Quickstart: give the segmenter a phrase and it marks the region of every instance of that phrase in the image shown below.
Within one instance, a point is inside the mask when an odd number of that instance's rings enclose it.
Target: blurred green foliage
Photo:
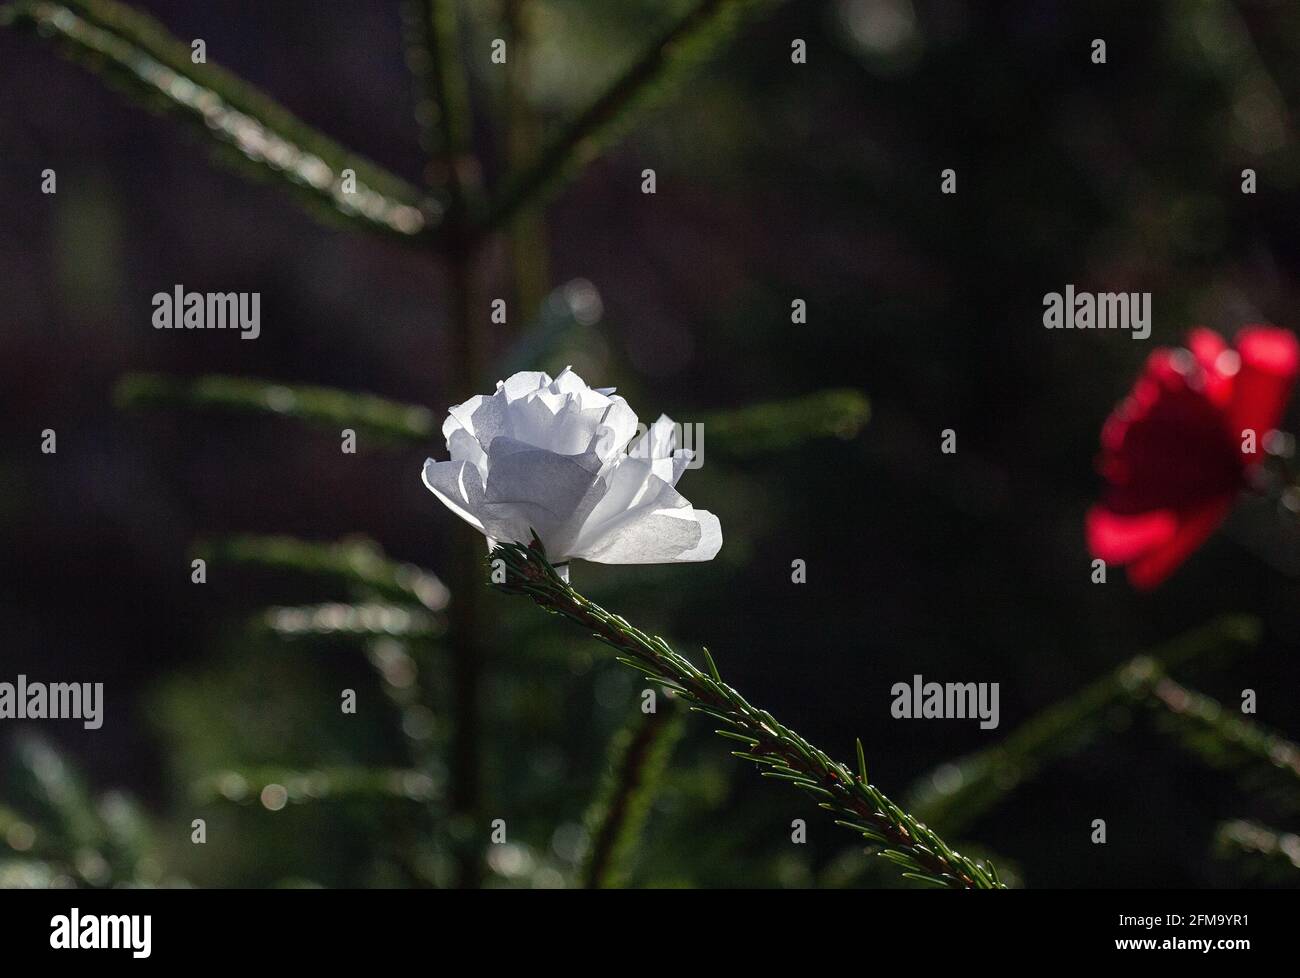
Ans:
[[[31,26],[42,36],[55,38],[64,50],[133,95],[182,117],[219,141],[225,159],[264,175],[281,176],[297,195],[317,209],[402,239],[423,233],[440,208],[431,202],[421,202],[417,190],[302,123],[285,109],[228,71],[193,59],[191,44],[174,38],[153,19],[116,0],[17,0],[0,9],[0,25]],[[342,178],[347,169],[356,174],[356,187],[345,192]]]
[[[599,295],[578,281],[549,294],[531,325],[500,332],[492,377],[588,355],[607,372],[645,384],[694,341],[723,392],[761,391],[757,403],[694,415],[723,457],[773,462],[761,485],[722,464],[696,475],[735,511],[722,564],[749,573],[591,570],[590,588],[664,631],[692,635],[702,618],[772,643],[745,680],[788,693],[811,718],[862,713],[866,673],[932,655],[947,668],[977,659],[1019,677],[1100,678],[1021,724],[999,744],[941,764],[914,784],[911,802],[940,829],[993,835],[1025,863],[977,843],[960,846],[1018,883],[1055,870],[1051,813],[1014,816],[1023,791],[1038,780],[1073,777],[1120,742],[1120,761],[1175,744],[1190,750],[1193,776],[1221,768],[1244,792],[1204,782],[1215,809],[1285,804],[1295,772],[1295,746],[1170,678],[1201,657],[1239,658],[1258,638],[1252,619],[1224,619],[1117,667],[1108,650],[1146,645],[1112,623],[1177,635],[1166,608],[1124,608],[1065,586],[1073,536],[1097,419],[1121,391],[1137,350],[1096,346],[1082,372],[1079,351],[1010,335],[1004,318],[1065,272],[1148,275],[1165,285],[1164,335],[1208,311],[1287,307],[1278,272],[1290,257],[1271,231],[1292,216],[1275,193],[1294,188],[1300,168],[1284,109],[1296,85],[1289,31],[1224,2],[1127,11],[1124,36],[1161,84],[1139,84],[1122,66],[1081,88],[1057,85],[1068,46],[1093,33],[1092,15],[1068,8],[1012,28],[977,7],[849,2],[792,9],[759,58],[734,62],[734,77],[698,71],[671,125],[651,126],[638,147],[694,181],[666,220],[682,225],[669,247],[649,216],[631,259],[729,297],[728,312],[703,314],[685,288],[670,313],[699,321],[641,349],[599,327]],[[20,745],[4,780],[0,885],[454,885],[456,856],[486,832],[448,811],[448,755],[455,710],[444,618],[451,596],[439,576],[359,538],[330,541],[213,532],[194,545],[230,592],[206,628],[189,629],[198,661],[156,677],[146,710],[168,765],[156,824],[120,794],[92,795],[61,756],[37,741]],[[487,886],[898,886],[854,845],[788,845],[788,822],[807,810],[743,779],[701,726],[639,715],[641,683],[547,622],[498,602],[490,604],[482,697],[483,817],[505,819],[508,842],[486,848]],[[479,233],[536,209],[773,4],[740,0],[605,5],[553,0],[528,4],[532,50],[509,111],[539,138],[474,161],[429,144],[436,167],[499,177],[472,213]],[[191,62],[188,46],[147,17],[109,0],[6,4],[4,21],[32,28],[150,105],[182,118],[226,161],[290,191],[328,219],[422,248],[437,246],[443,187],[427,193],[326,137],[229,72]],[[437,449],[439,412],[335,388],[215,373],[190,379],[152,371],[120,379],[119,406],[284,416],[334,432],[347,425],[383,447]],[[818,554],[850,583],[822,606],[774,589],[760,556],[784,571],[790,537],[778,531],[791,513],[832,513],[836,532]],[[1234,880],[1294,880],[1294,834],[1235,820],[1216,839]],[[860,102],[834,103],[804,78],[779,80],[771,65],[795,31],[819,40],[808,75],[863,93]],[[961,457],[939,470],[920,449],[948,417],[974,405]],[[1273,195],[1231,219],[1221,199],[1248,159]],[[480,114],[500,110],[507,85],[480,59],[468,69]],[[483,46],[499,32],[498,9],[486,3],[465,11],[464,38]],[[811,287],[821,296],[795,340],[784,317],[790,295]],[[871,415],[860,377],[889,423],[872,446],[817,440],[854,438]],[[740,226],[753,255],[730,254],[709,225],[719,215]],[[956,158],[962,195],[937,204],[931,176]],[[399,292],[408,274],[385,253],[365,272]],[[770,231],[812,215],[799,247],[749,222],[757,214]],[[522,273],[546,267],[547,226],[540,226]],[[351,166],[371,196],[342,197],[337,180]],[[746,196],[714,213],[701,203],[726,187]],[[881,765],[926,753],[883,741]],[[199,816],[218,845],[192,846],[188,826]],[[679,394],[717,404],[691,374]],[[418,106],[432,142],[446,119]],[[358,694],[358,714],[340,713],[343,689]],[[1168,736],[1149,748],[1141,720]],[[106,309],[99,294],[65,300]],[[801,647],[782,640],[787,618]],[[1118,869],[1149,882],[1139,864]],[[573,236],[573,216],[553,236]]]

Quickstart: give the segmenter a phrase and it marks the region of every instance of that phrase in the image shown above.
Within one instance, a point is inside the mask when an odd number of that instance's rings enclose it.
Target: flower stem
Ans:
[[[951,849],[939,836],[897,806],[867,780],[863,763],[856,775],[763,710],[751,705],[734,688],[723,682],[712,657],[704,651],[708,671],[701,670],[657,636],[651,636],[579,594],[556,574],[536,539],[531,547],[508,543],[493,550],[490,559],[503,561],[507,570],[506,582],[495,586],[506,593],[525,594],[547,610],[572,620],[619,653],[617,658],[686,701],[692,711],[707,715],[729,727],[715,732],[745,746],[732,754],[764,767],[763,776],[788,781],[808,793],[843,826],[857,832],[878,847],[879,854],[902,866],[906,877],[953,889],[1004,888],[992,864],[980,864]]]

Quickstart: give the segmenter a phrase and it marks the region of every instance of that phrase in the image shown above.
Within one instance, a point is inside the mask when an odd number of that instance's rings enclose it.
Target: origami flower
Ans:
[[[1129,578],[1137,588],[1153,588],[1170,575],[1221,523],[1262,458],[1264,438],[1280,421],[1300,363],[1300,350],[1292,332],[1268,326],[1247,326],[1239,332],[1231,349],[1216,332],[1200,328],[1191,332],[1187,349],[1158,349],[1152,352],[1130,396],[1116,408],[1101,431],[1102,452],[1098,468],[1109,484],[1101,503],[1087,514],[1087,540],[1093,555],[1129,567]]]
[[[695,508],[673,488],[694,454],[677,446],[676,425],[663,415],[629,448],[639,428],[636,414],[612,389],[591,388],[568,367],[553,379],[543,372],[521,372],[500,383],[492,395],[478,395],[451,409],[442,429],[451,461],[425,461],[423,483],[451,510],[488,537],[490,547],[498,541],[529,543],[535,531],[555,564],[576,558],[602,563],[655,563],[709,560],[721,547],[721,527],[715,515]]]

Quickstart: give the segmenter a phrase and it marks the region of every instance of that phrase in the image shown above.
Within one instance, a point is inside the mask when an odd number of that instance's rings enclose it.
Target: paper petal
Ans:
[[[476,513],[481,512],[483,502],[482,477],[478,470],[467,462],[459,461],[438,462],[427,458],[422,473],[422,479],[425,485],[453,512],[478,530],[485,531],[484,524]]]
[[[578,555],[589,561],[616,564],[643,564],[709,560],[716,554],[721,545],[720,523],[713,514],[688,508],[658,510],[640,514],[636,518],[621,522],[602,536],[597,546]]]
[[[604,493],[604,484],[599,481],[600,461],[593,455],[567,456],[536,448],[508,438],[497,438],[489,454],[489,470],[483,515],[516,541],[527,542],[529,528],[536,531],[555,559],[562,559],[584,521]]]

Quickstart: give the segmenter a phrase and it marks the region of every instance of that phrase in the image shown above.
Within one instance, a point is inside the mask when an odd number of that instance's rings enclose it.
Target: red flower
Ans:
[[[1130,396],[1115,409],[1102,430],[1099,469],[1109,484],[1102,502],[1087,513],[1087,541],[1092,554],[1111,563],[1128,564],[1132,584],[1145,590],[1160,584],[1220,525],[1263,454],[1262,440],[1280,421],[1300,363],[1300,346],[1292,332],[1268,326],[1247,326],[1237,334],[1234,351],[1217,333],[1201,327],[1191,332],[1187,349],[1160,348],[1152,352]],[[1254,432],[1254,454],[1250,453],[1242,432]]]

